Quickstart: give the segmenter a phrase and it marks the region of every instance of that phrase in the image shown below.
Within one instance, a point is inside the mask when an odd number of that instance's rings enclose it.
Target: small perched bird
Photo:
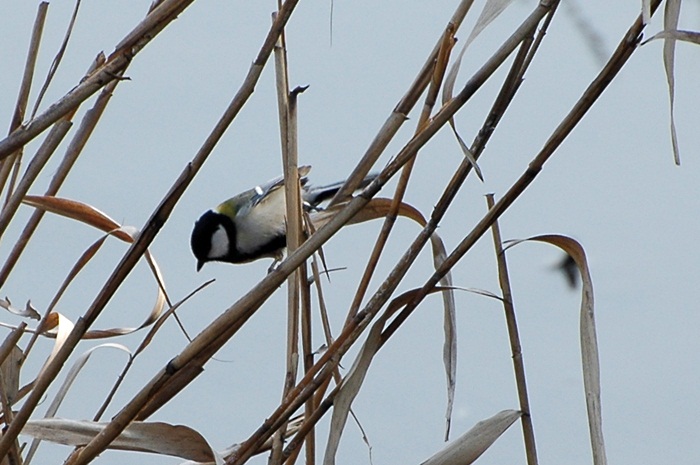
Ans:
[[[249,262],[262,258],[275,258],[270,270],[283,256],[283,251],[286,246],[286,205],[283,177],[279,177],[264,184],[239,194],[225,201],[212,210],[207,211],[196,221],[191,237],[191,248],[197,260],[197,271],[207,262],[216,261],[238,264]],[[344,181],[320,187],[309,186],[307,176],[311,166],[301,166],[299,170],[301,186],[301,192],[304,208],[310,211],[317,210],[320,203],[331,198],[338,192]],[[377,175],[369,175],[358,188],[365,188]]]

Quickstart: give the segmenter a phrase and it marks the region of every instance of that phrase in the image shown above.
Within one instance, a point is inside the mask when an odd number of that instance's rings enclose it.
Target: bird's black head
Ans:
[[[191,248],[197,260],[197,271],[199,271],[204,264],[209,261],[225,259],[229,252],[232,245],[230,237],[229,230],[232,226],[232,221],[224,215],[210,210],[205,213],[196,221],[191,237]]]

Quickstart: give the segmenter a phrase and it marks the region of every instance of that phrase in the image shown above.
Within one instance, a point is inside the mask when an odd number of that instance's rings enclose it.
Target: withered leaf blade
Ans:
[[[106,214],[95,208],[87,204],[77,201],[69,199],[50,196],[30,196],[24,198],[23,203],[47,211],[80,221],[108,233],[120,229],[120,225]],[[129,243],[133,241],[133,236],[124,231],[117,231],[113,234],[120,239]]]
[[[509,410],[504,410],[489,418],[481,421],[457,439],[453,441],[443,449],[421,464],[422,465],[464,465],[471,464],[485,452],[521,415],[521,411]]]
[[[108,448],[114,449],[146,452],[179,457],[200,462],[210,462],[215,460],[215,454],[203,436],[193,429],[183,425],[173,425],[161,422],[132,422]],[[85,445],[100,432],[108,423],[52,418],[41,419],[28,421],[22,432],[30,436],[57,443],[73,446]]]
[[[0,366],[0,371],[3,389],[10,405],[12,405],[16,399],[19,388],[21,365],[24,357],[24,353],[16,344],[12,349],[10,353]]]

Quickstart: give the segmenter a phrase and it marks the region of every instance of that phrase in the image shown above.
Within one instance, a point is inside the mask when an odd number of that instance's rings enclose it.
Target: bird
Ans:
[[[223,202],[213,209],[207,211],[195,222],[191,237],[191,249],[197,261],[197,272],[208,262],[215,261],[236,264],[248,263],[263,258],[274,258],[269,271],[283,258],[286,245],[286,203],[283,177],[278,177],[265,183],[243,192]],[[312,212],[321,210],[320,203],[333,198],[345,181],[318,187],[309,186],[307,174],[312,167],[305,165],[298,168],[300,178],[302,202],[306,211]],[[368,186],[377,174],[370,174],[361,183],[358,190]]]

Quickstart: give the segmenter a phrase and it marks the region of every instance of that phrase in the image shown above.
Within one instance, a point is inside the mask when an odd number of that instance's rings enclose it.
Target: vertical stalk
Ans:
[[[505,254],[503,249],[499,225],[497,219],[491,226],[498,267],[499,282],[502,293],[504,310],[509,337],[517,389],[520,406],[523,435],[528,465],[537,465],[537,454],[526,383],[525,370],[513,301]],[[494,194],[486,194],[488,209],[494,208]]]

